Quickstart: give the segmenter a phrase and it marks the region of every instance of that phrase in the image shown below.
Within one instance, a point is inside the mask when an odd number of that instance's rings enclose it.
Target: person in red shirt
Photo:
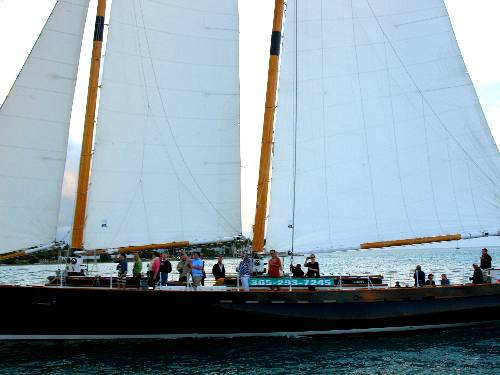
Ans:
[[[155,252],[153,260],[152,260],[148,276],[148,286],[153,288],[154,290],[159,279],[159,274],[160,266],[161,262],[159,254]]]
[[[282,265],[281,261],[277,255],[275,250],[271,250],[270,252],[271,258],[268,263],[268,276],[271,277],[279,277],[281,276],[280,271]]]

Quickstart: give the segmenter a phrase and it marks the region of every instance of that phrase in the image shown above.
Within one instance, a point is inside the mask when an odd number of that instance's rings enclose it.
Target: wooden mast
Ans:
[[[98,0],[91,62],[86,109],[84,128],[80,161],[78,183],[72,233],[71,247],[74,249],[83,249],[83,235],[86,213],[86,205],[89,180],[91,157],[95,123],[95,115],[101,57],[105,15],[106,5],[106,0]]]
[[[265,222],[267,214],[267,200],[269,188],[271,155],[273,139],[273,131],[276,108],[276,101],[279,67],[279,60],[281,41],[281,36],[284,12],[284,0],[275,0],[275,3],[269,62],[263,129],[262,137],[260,161],[259,176],[257,190],[256,210],[253,231],[253,238],[252,247],[254,252],[262,252],[264,245]]]

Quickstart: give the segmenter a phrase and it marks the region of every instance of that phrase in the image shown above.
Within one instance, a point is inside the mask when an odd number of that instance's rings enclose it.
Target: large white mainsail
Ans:
[[[83,246],[88,249],[180,241],[200,242],[221,240],[241,233],[240,195],[238,37],[238,12],[236,0],[175,1],[171,0],[133,0],[112,2],[93,159]]]
[[[365,242],[422,237],[466,232],[499,230],[500,226],[500,168],[499,155],[460,53],[443,0],[346,0],[332,1],[310,0],[288,0],[280,78],[270,208],[266,248],[309,250],[323,250],[356,247]]]
[[[55,239],[67,146],[69,126],[83,32],[89,4],[89,0],[59,0],[55,5],[34,46],[8,95],[0,109],[0,253],[3,253],[47,243]]]

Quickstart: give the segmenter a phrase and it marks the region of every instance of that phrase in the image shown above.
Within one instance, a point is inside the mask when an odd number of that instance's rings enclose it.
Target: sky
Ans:
[[[264,105],[270,35],[272,24],[274,0],[239,0],[240,20],[240,57],[241,117],[242,140],[241,144],[242,164],[242,206],[244,234],[248,234],[253,221],[258,168],[258,160]],[[445,0],[459,45],[490,127],[498,145],[500,140],[500,50],[497,46],[500,33],[500,0]],[[0,103],[5,98],[53,6],[56,0],[0,0],[0,45],[2,49],[0,76]],[[79,151],[79,144],[83,127],[86,92],[95,11],[97,0],[91,0],[89,21],[86,28],[82,50],[82,55],[71,122],[67,164],[64,184],[58,238],[67,239],[72,219]]]

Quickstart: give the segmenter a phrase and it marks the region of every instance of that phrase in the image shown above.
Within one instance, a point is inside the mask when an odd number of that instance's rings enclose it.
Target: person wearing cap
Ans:
[[[480,267],[482,270],[491,268],[492,266],[492,259],[490,255],[488,254],[488,250],[485,248],[482,249],[482,254],[480,260]]]

